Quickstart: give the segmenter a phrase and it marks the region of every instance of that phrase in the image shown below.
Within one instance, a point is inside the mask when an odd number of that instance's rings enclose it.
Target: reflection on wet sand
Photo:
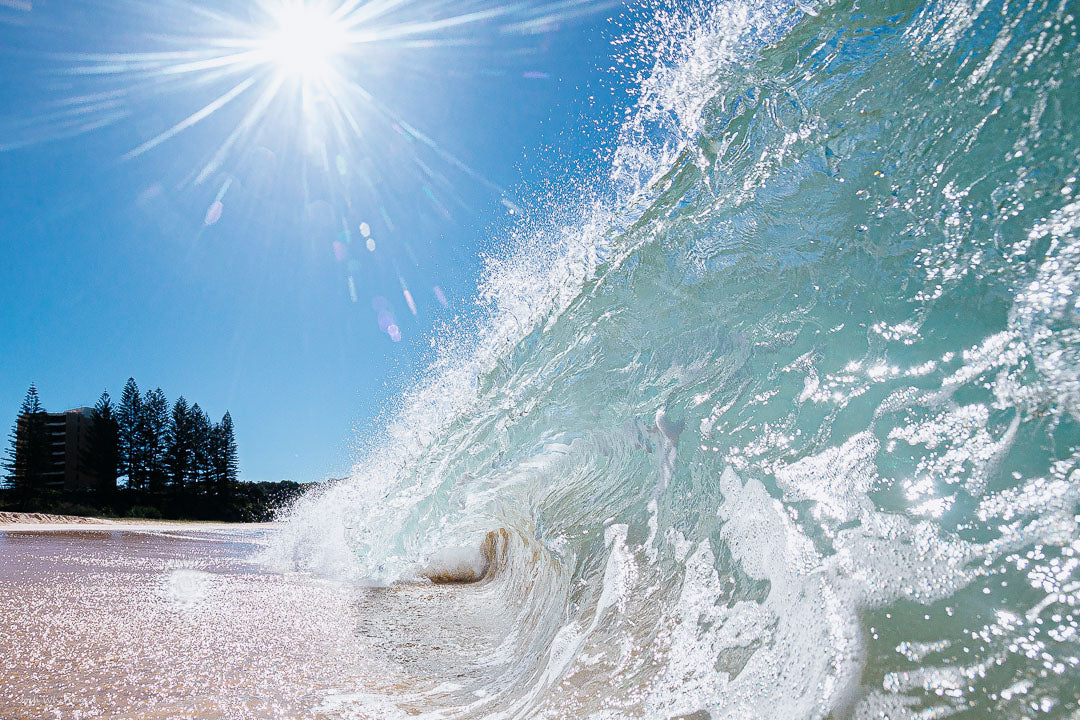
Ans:
[[[267,573],[249,560],[266,530],[207,530],[195,526],[159,532],[119,532],[102,529],[61,532],[0,532],[0,717],[15,719],[51,717],[161,718],[211,718],[325,717],[335,715],[325,698],[346,691],[377,691],[387,674],[364,658],[347,587],[315,580]]]

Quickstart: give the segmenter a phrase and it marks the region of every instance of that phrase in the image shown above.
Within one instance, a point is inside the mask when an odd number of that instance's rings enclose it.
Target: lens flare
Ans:
[[[464,94],[479,77],[540,77],[532,55],[547,45],[551,27],[611,8],[614,0],[542,0],[532,3],[491,0],[174,0],[160,7],[128,0],[96,3],[103,18],[115,11],[124,22],[103,23],[100,33],[70,37],[71,51],[34,57],[35,74],[19,72],[13,83],[42,97],[38,107],[10,118],[0,110],[0,152],[90,133],[109,126],[125,126],[119,158],[164,167],[166,146],[181,158],[175,174],[139,203],[163,230],[182,233],[186,223],[162,187],[198,196],[198,210],[188,210],[201,233],[229,218],[236,228],[248,226],[264,208],[293,202],[307,235],[317,236],[329,248],[353,303],[367,282],[392,282],[394,275],[383,271],[382,262],[407,262],[414,273],[424,269],[403,230],[437,233],[441,223],[460,220],[480,202],[499,201],[514,215],[518,212],[506,189],[464,161],[408,116],[437,101],[437,89],[460,84]],[[402,296],[411,315],[420,316],[419,300],[402,285]],[[227,204],[224,197],[235,176],[243,183]],[[347,231],[335,244],[337,226]],[[350,231],[360,231],[354,247]],[[439,128],[452,136],[462,130]]]

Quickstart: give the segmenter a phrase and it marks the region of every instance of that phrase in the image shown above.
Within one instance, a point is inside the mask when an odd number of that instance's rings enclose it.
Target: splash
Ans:
[[[351,716],[600,718],[1069,717],[1077,705],[1080,520],[1080,341],[1080,213],[1077,203],[1077,20],[1069,4],[951,1],[863,6],[728,3],[656,8],[626,30],[623,61],[641,69],[639,99],[612,154],[611,172],[543,216],[524,211],[499,256],[489,259],[472,329],[440,340],[441,354],[392,414],[350,478],[295,506],[270,558],[281,567],[353,581],[358,589],[358,622],[374,653],[401,670],[401,685],[327,699],[336,714]],[[424,575],[476,581],[434,586]]]

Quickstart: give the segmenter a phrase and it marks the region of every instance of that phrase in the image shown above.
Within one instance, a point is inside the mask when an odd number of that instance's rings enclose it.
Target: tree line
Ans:
[[[231,414],[227,412],[215,423],[197,403],[191,404],[181,395],[172,405],[159,387],[141,393],[133,377],[128,379],[118,403],[105,390],[89,413],[90,423],[79,462],[96,480],[93,488],[58,487],[47,475],[51,463],[45,412],[34,384],[29,388],[10,436],[11,442],[4,464],[6,471],[6,504],[18,510],[201,519],[259,520],[270,514],[267,503],[283,501],[279,496],[299,494],[297,483],[238,483],[237,447]]]
[[[226,496],[238,476],[237,449],[231,415],[227,411],[218,423],[213,423],[197,403],[190,405],[181,395],[171,407],[163,391],[159,387],[141,394],[134,379],[129,377],[118,404],[114,404],[108,392],[104,391],[91,411],[91,430],[86,462],[103,485],[115,487],[119,478],[124,478],[126,488],[159,494],[168,488]]]

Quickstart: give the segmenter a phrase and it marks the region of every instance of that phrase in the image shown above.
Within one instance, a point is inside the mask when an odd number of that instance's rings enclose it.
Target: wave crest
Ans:
[[[534,217],[512,230],[505,254],[489,261],[475,327],[453,339],[399,408],[351,478],[296,504],[272,553],[279,565],[362,583],[363,630],[378,638],[372,652],[403,669],[419,695],[386,690],[398,705],[454,717],[728,718],[1013,715],[1044,705],[1049,716],[1069,704],[1079,655],[1072,609],[1080,599],[1075,487],[1080,486],[1080,419],[1077,415],[1076,201],[1076,20],[1063,4],[947,1],[920,5],[900,1],[862,9],[743,3],[700,4],[683,13],[663,5],[627,35],[648,61],[638,104],[623,129],[610,176],[539,222]],[[404,633],[427,651],[407,653],[392,641]]]

